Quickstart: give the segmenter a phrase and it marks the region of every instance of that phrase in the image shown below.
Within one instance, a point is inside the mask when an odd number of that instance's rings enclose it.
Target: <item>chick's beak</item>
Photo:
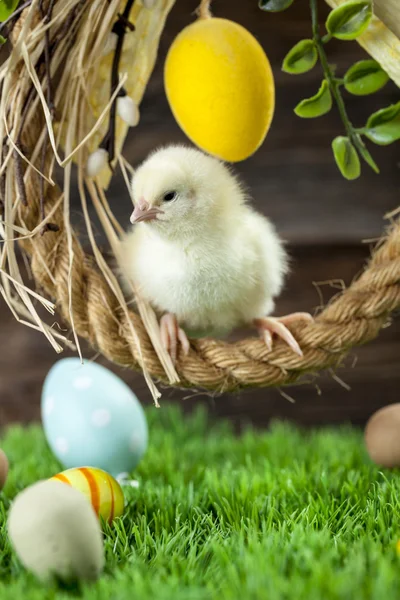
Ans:
[[[147,221],[156,220],[158,214],[163,214],[163,211],[155,207],[151,208],[147,202],[142,198],[141,198],[135,206],[134,210],[130,218],[130,222],[133,224],[138,223],[143,221]]]

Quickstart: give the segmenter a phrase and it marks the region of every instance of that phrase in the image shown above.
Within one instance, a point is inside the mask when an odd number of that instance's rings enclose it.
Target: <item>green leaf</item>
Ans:
[[[292,74],[302,74],[312,69],[316,64],[318,57],[317,49],[316,49],[314,41],[310,39],[305,39],[297,43],[288,53],[283,60],[282,69],[285,72]]]
[[[370,116],[367,122],[365,134],[370,140],[379,145],[388,145],[400,139],[400,101],[398,103],[378,111]]]
[[[324,115],[329,112],[332,106],[332,99],[328,84],[326,80],[324,80],[317,94],[310,98],[302,100],[295,108],[294,111],[297,116],[304,118],[312,118]]]
[[[292,4],[294,0],[259,0],[259,7],[263,10],[270,12],[280,12],[285,10]]]
[[[354,64],[346,73],[344,77],[344,83],[346,90],[355,95],[366,95],[374,93],[383,87],[390,78],[387,74],[375,60],[363,60]]]
[[[351,180],[357,179],[360,175],[361,170],[359,158],[355,149],[348,137],[338,136],[333,140],[332,145],[333,152],[336,163],[341,173],[346,179]]]
[[[6,20],[14,11],[18,5],[19,4],[19,0],[0,0],[0,22],[2,22]]]
[[[353,40],[360,36],[370,23],[372,16],[372,6],[370,0],[353,0],[343,4],[330,12],[326,24],[327,31],[333,36],[342,40]]]
[[[0,45],[4,45],[7,41],[6,37],[5,39],[1,34],[0,37]]]
[[[370,166],[375,173],[379,174],[380,172],[378,165],[375,162],[365,145],[362,139],[361,140],[361,136],[357,135],[357,138],[359,143],[357,147],[357,149],[359,153],[367,164]]]

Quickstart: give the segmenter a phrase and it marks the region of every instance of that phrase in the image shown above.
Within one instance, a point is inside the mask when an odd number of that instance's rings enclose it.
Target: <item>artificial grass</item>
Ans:
[[[49,477],[60,469],[47,447],[41,429],[37,426],[26,429],[14,427],[7,432],[1,444],[10,459],[12,466],[7,485],[0,499],[0,600],[27,600],[80,597],[93,600],[132,600],[259,599],[356,600],[360,599],[398,600],[400,593],[400,559],[395,550],[400,534],[399,514],[400,472],[381,471],[367,459],[360,432],[349,427],[306,432],[284,424],[276,424],[267,432],[247,431],[237,438],[226,424],[210,425],[204,412],[199,411],[193,417],[184,418],[179,409],[165,406],[159,410],[147,410],[150,428],[150,448],[134,476],[140,481],[140,489],[128,488],[127,495],[129,501],[125,516],[105,531],[105,543],[107,562],[105,573],[97,583],[85,586],[73,593],[43,586],[22,568],[12,552],[6,535],[5,520],[10,501],[19,490],[39,479]]]

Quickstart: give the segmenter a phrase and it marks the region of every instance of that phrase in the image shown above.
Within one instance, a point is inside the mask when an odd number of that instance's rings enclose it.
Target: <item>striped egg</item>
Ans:
[[[72,468],[59,473],[51,478],[67,484],[80,491],[86,496],[91,503],[94,510],[97,515],[102,517],[106,522],[111,523],[113,519],[122,515],[124,508],[124,498],[122,489],[118,482],[110,475],[106,472],[100,469],[91,467],[81,467],[79,468]]]

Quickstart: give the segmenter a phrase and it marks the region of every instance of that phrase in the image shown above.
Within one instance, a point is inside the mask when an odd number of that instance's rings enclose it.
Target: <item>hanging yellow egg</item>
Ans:
[[[122,489],[118,482],[110,475],[101,469],[89,467],[82,467],[65,470],[50,479],[59,481],[71,486],[80,491],[88,498],[96,514],[102,517],[106,522],[111,523],[113,519],[122,515],[124,508],[124,498]]]
[[[275,91],[273,75],[268,58],[258,41],[242,26],[229,20],[217,18],[206,18],[198,20],[183,30],[175,39],[167,55],[164,74],[166,94],[175,119],[189,138],[203,150],[228,162],[236,162],[246,159],[256,151],[264,140],[270,126],[274,111]]]

